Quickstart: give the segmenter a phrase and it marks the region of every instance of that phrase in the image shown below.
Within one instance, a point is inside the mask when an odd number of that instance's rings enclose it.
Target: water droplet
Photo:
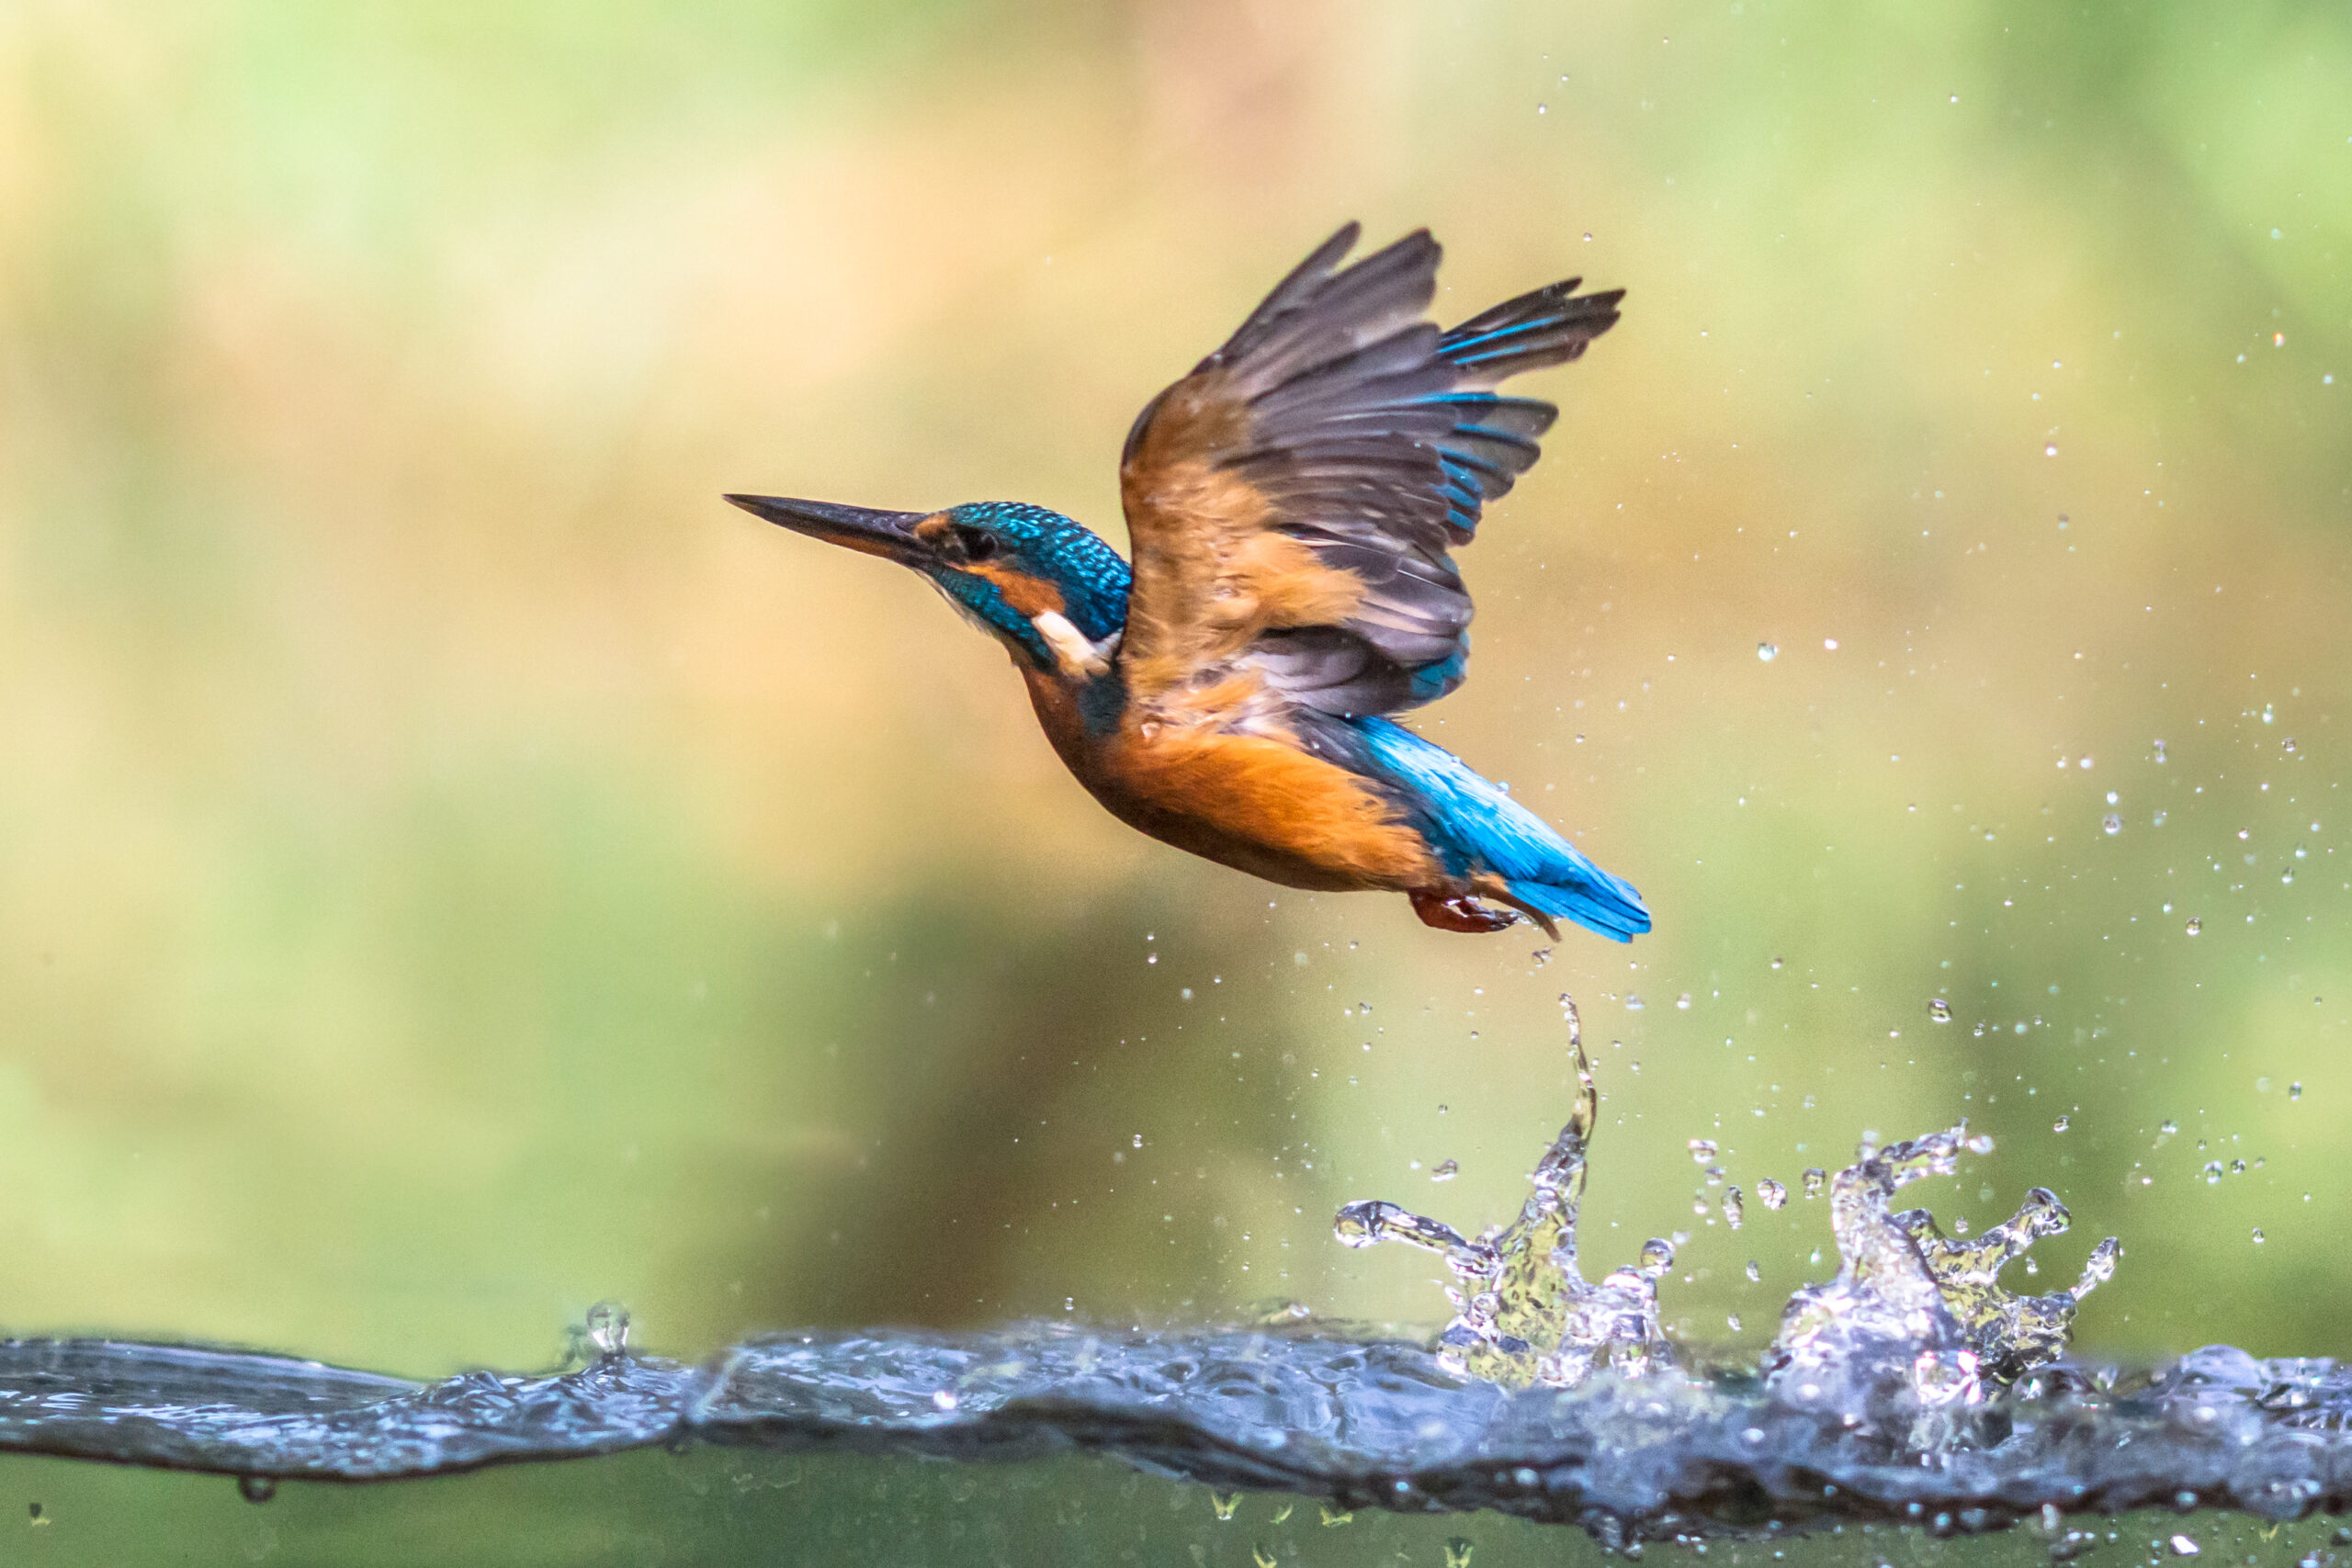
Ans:
[[[1457,1160],[1448,1158],[1440,1162],[1433,1168],[1430,1179],[1434,1182],[1444,1182],[1452,1179],[1458,1174],[1459,1168]]]
[[[2294,1081],[2290,1084],[2289,1098],[2292,1100],[2299,1100],[2303,1091],[2303,1087],[2300,1081]]]
[[[1628,1011],[1645,1010],[1645,1004],[1638,995],[1629,993],[1625,998],[1623,1005]]]
[[[277,1481],[272,1477],[254,1475],[238,1477],[237,1487],[242,1498],[252,1504],[266,1504],[274,1498],[277,1490]]]
[[[2165,822],[2167,814],[2165,810],[2159,809],[2154,812],[2152,818],[2152,826],[2162,827]]]
[[[2242,1158],[2233,1158],[2230,1164],[2230,1170],[2232,1174],[2244,1174],[2247,1168],[2245,1160]]]
[[[1946,1023],[1951,1021],[1953,1014],[1948,1000],[1939,997],[1930,998],[1928,1005],[1928,1015],[1932,1021],[1940,1023]]]
[[[2237,831],[2236,838],[2242,841],[2248,840],[2250,836],[2250,829],[2243,828]]]
[[[1724,1220],[1729,1228],[1736,1231],[1741,1228],[1744,1222],[1744,1200],[1738,1185],[1728,1186],[1722,1202],[1722,1208]]]
[[[1692,998],[1690,994],[1686,992],[1681,994],[1678,998],[1676,1005],[1679,1010],[1689,1010],[1692,1005]]]
[[[2305,845],[2299,843],[2293,852],[2294,858],[2299,860],[2307,858],[2308,851]]]
[[[2177,1134],[2178,1130],[2177,1122],[2167,1118],[2160,1123],[2158,1131],[2161,1137],[2168,1137]]]
[[[1808,1168],[1802,1173],[1801,1179],[1803,1193],[1807,1200],[1818,1197],[1823,1190],[1826,1180],[1826,1171],[1819,1168]]]
[[[1147,954],[1147,965],[1156,965],[1159,960],[1159,956],[1156,952]]]
[[[2184,1534],[2175,1534],[2170,1538],[2168,1545],[2172,1554],[2178,1556],[2196,1556],[2200,1551],[2199,1544],[2192,1539]]]
[[[1782,1207],[1787,1198],[1787,1190],[1781,1183],[1769,1177],[1759,1180],[1757,1185],[1758,1196],[1768,1210],[1776,1211]]]
[[[2251,1240],[2256,1245],[2261,1245],[2267,1240],[2263,1231],[2258,1227],[2255,1227],[2251,1233]]]
[[[2293,867],[2290,866],[2282,869],[2280,879],[2282,885],[2291,885],[2294,880]]]
[[[1783,967],[1783,960],[1777,956],[1770,961],[1770,967],[1776,972]]]
[[[602,1301],[591,1307],[586,1315],[585,1327],[588,1337],[601,1355],[610,1356],[625,1351],[630,1329],[630,1317],[626,1306],[615,1301]]]
[[[1180,989],[1180,999],[1189,1002],[1194,998],[1194,993],[1192,987],[1187,987]]]
[[[2202,1174],[2207,1185],[2218,1185],[2222,1179],[2223,1169],[2220,1161],[2216,1160],[2208,1162],[2203,1168]]]
[[[2267,725],[2275,723],[2275,712],[2272,705],[2267,703],[2261,713],[2261,721]]]
[[[1777,657],[1778,649],[1776,644],[1767,641],[1758,644],[1757,653],[1759,660],[1770,662]]]
[[[2045,457],[2054,457],[2058,452],[2057,446],[2053,444],[2046,444],[2044,450]]]
[[[1688,1140],[1688,1146],[1695,1164],[1703,1166],[1713,1159],[1718,1152],[1718,1145],[1712,1139],[1694,1138]]]
[[[2186,923],[2185,931],[2187,935],[2193,937],[2199,935],[2201,931],[2201,917],[2191,917]]]
[[[1133,1135],[1132,1147],[1138,1150],[1144,1147],[1144,1139],[1142,1134],[1138,1133]]]
[[[2298,750],[2296,740],[2291,737],[2287,737],[2282,739],[2282,750],[2291,753]]]
[[[1652,1278],[1661,1275],[1674,1265],[1675,1251],[1672,1244],[1663,1238],[1652,1237],[1641,1248],[1639,1272]]]
[[[2105,833],[2109,836],[2119,835],[2123,829],[2123,820],[2118,813],[2109,813],[2103,818],[2102,827]]]
[[[1710,1187],[1722,1184],[1725,1178],[1725,1172],[1720,1165],[1708,1165],[1702,1173],[1706,1184]]]
[[[2052,1126],[2053,1133],[2063,1134],[2069,1130],[2071,1123],[2070,1116],[2061,1115],[2053,1122]]]
[[[2163,739],[2158,739],[2154,741],[2154,761],[2160,765],[2166,761],[2166,744]]]
[[[1212,1489],[1209,1494],[1216,1519],[1227,1522],[1233,1518],[1243,1495],[1239,1491],[1221,1493]]]
[[[1734,1334],[1743,1331],[1744,1325],[1741,1316],[1736,1313],[1727,1314],[1726,1320],[1727,1325]]]
[[[932,1396],[932,1402],[935,1408],[943,1412],[953,1412],[957,1408],[959,1402],[958,1394],[954,1390],[943,1388],[935,1391]]]

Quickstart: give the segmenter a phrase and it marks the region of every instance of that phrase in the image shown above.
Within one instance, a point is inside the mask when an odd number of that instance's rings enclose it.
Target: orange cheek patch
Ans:
[[[1061,614],[1065,608],[1064,598],[1054,584],[996,563],[973,563],[961,569],[993,584],[1010,605],[1023,616],[1031,619],[1046,613]]]

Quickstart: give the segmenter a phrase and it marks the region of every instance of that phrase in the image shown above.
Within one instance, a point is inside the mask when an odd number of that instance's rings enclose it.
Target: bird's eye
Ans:
[[[967,558],[976,562],[988,560],[998,553],[999,542],[995,535],[984,529],[959,525],[955,531]]]

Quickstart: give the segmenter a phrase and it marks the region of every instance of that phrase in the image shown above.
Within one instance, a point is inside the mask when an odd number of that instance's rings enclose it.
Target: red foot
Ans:
[[[1517,912],[1487,907],[1469,895],[1448,897],[1432,892],[1418,891],[1408,894],[1413,909],[1423,923],[1436,929],[1468,933],[1490,933],[1506,930],[1522,919]]]

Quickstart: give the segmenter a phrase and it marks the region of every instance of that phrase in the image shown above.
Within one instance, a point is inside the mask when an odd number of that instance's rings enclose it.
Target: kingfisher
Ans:
[[[1530,919],[1556,942],[1562,919],[1623,942],[1650,929],[1649,912],[1633,886],[1601,869],[1498,784],[1389,716],[1442,698],[1464,680],[1473,605],[1450,552],[1473,541],[1484,508],[1535,462],[1556,407],[1496,390],[1510,377],[1576,359],[1618,320],[1623,289],[1580,294],[1573,277],[1521,295],[1443,331],[1428,319],[1442,249],[1424,229],[1344,265],[1361,233],[1351,221],[1285,276],[1222,346],[1146,405],[1125,440],[1119,476],[1131,560],[1073,518],[1026,502],[984,502],[910,513],[744,493],[724,499],[786,529],[910,567],[1008,650],[1050,744],[1076,778],[1111,814],[1157,840],[1272,882],[1311,891],[1398,891],[1429,927],[1487,933]]]

